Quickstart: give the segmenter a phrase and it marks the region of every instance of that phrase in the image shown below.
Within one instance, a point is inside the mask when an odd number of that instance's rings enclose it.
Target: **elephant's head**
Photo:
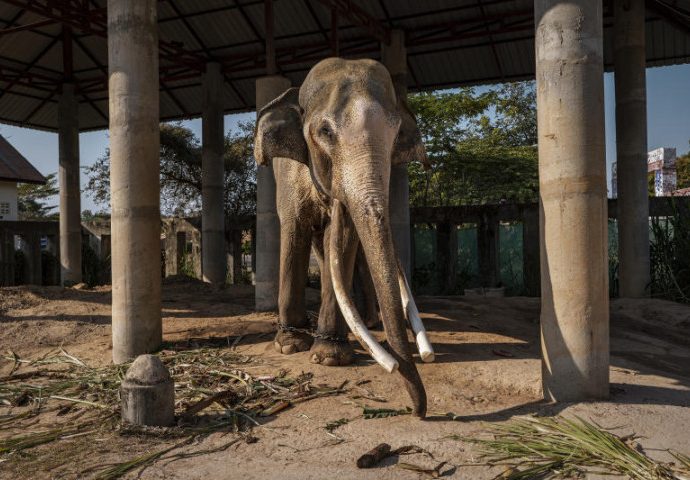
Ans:
[[[315,185],[331,205],[331,217],[334,222],[331,236],[337,238],[343,228],[341,218],[348,215],[360,240],[373,280],[387,338],[391,351],[389,370],[399,369],[418,415],[424,417],[426,410],[426,394],[413,360],[408,340],[401,294],[406,297],[392,239],[389,214],[389,182],[392,165],[416,159],[426,162],[423,145],[414,118],[396,92],[387,69],[381,63],[371,60],[349,60],[331,58],[320,62],[310,71],[298,92],[296,88],[290,89],[259,112],[255,149],[256,161],[265,165],[274,157],[290,158],[308,165]],[[339,296],[338,302],[347,320],[349,309]],[[370,343],[367,349],[383,364]],[[337,244],[331,250],[331,256],[338,257]],[[337,270],[333,275],[335,285]]]

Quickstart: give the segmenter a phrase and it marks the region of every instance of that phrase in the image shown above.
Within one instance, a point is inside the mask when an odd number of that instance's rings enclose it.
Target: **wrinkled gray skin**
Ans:
[[[414,405],[415,414],[422,417],[426,414],[426,394],[412,357],[397,278],[397,261],[391,233],[389,213],[389,184],[391,165],[417,159],[425,161],[424,149],[414,119],[402,100],[397,97],[388,71],[381,63],[371,60],[349,60],[329,58],[313,67],[300,88],[292,88],[259,111],[255,141],[255,158],[260,165],[273,166],[277,189],[277,208],[281,226],[281,253],[279,299],[280,324],[300,328],[307,327],[304,293],[311,245],[319,256],[322,290],[317,332],[329,338],[314,339],[301,332],[279,331],[275,339],[276,348],[284,354],[311,349],[311,361],[327,365],[346,365],[352,361],[352,348],[347,342],[347,327],[339,311],[333,290],[329,265],[330,255],[337,255],[344,266],[344,285],[351,285],[357,252],[361,245],[371,276],[389,346]],[[337,225],[330,221],[334,198],[345,207],[344,221]]]

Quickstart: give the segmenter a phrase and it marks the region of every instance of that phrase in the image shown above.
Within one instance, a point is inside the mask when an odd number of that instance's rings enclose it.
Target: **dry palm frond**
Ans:
[[[494,439],[461,438],[466,441],[478,445],[483,458],[491,464],[507,464],[512,467],[499,477],[512,480],[542,478],[573,478],[595,470],[600,473],[624,475],[634,480],[686,480],[690,474],[687,464],[678,468],[657,462],[632,446],[624,439],[580,418],[571,420],[560,417],[546,418],[517,418],[507,423],[490,425],[488,432],[493,435]],[[677,456],[682,464],[684,456]]]
[[[175,385],[176,411],[181,425],[172,429],[147,430],[119,424],[120,384],[129,365],[110,366],[95,368],[63,350],[32,360],[23,359],[13,352],[6,358],[18,365],[11,374],[0,379],[0,402],[14,409],[0,416],[0,454],[17,452],[62,439],[101,433],[106,429],[123,435],[144,433],[164,438],[185,437],[181,442],[111,467],[99,473],[100,478],[115,478],[133,469],[148,466],[172,450],[188,445],[192,439],[218,431],[240,432],[258,425],[261,417],[274,415],[295,404],[317,398],[345,393],[344,385],[334,387],[312,384],[312,374],[304,373],[291,378],[284,370],[275,375],[252,375],[243,370],[245,365],[256,360],[239,354],[229,347],[203,343],[187,350],[164,349],[159,356],[170,372]]]

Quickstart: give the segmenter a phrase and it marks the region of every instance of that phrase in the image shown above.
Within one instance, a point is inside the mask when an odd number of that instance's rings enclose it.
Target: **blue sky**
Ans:
[[[647,80],[648,146],[650,150],[660,147],[675,147],[679,155],[688,152],[690,136],[690,65],[665,67],[647,69]],[[58,167],[58,143],[56,134],[3,125],[0,125],[0,133],[4,136],[30,161],[44,174],[56,172]],[[615,156],[614,79],[611,73],[605,75],[605,99],[606,121],[607,161],[610,176],[610,165]],[[107,131],[81,133],[80,140],[81,165],[90,165],[105,152],[108,142]],[[253,114],[226,115],[225,124],[226,131],[234,128],[239,120],[250,118]],[[101,210],[87,195],[82,196],[82,209]],[[200,137],[201,120],[183,121]],[[82,172],[82,186],[87,182],[85,176]]]

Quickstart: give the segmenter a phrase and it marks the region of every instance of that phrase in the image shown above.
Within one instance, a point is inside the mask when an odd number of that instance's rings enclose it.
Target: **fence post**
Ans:
[[[436,264],[438,291],[442,294],[450,294],[455,293],[457,274],[457,229],[454,224],[447,222],[442,222],[437,224],[437,229],[436,242],[437,246],[436,251]]]
[[[0,281],[2,286],[9,286],[14,285],[14,265],[15,261],[14,250],[14,234],[7,230],[0,229],[0,260],[2,267]]]
[[[59,245],[59,235],[47,235],[47,249],[49,253],[53,256],[53,262],[51,266],[51,269],[48,275],[48,283],[51,285],[60,285],[61,278],[61,267],[59,254],[60,250]]]
[[[477,238],[479,261],[479,267],[481,286],[487,288],[497,287],[500,283],[499,242],[499,223],[497,214],[494,210],[487,207],[481,214],[479,222],[477,226]]]
[[[24,254],[24,284],[31,285],[42,285],[42,280],[41,258],[40,235],[36,232],[28,232],[22,236],[21,248]]]
[[[410,226],[410,278],[408,278],[408,282],[412,288],[413,281],[412,277],[414,276],[414,272],[416,267],[416,255],[415,232],[415,224],[411,223]]]
[[[241,282],[243,265],[242,264],[242,235],[243,231],[240,229],[234,229],[231,231],[232,255],[232,261],[233,265],[232,272],[232,284],[238,284]]]
[[[100,260],[106,260],[110,257],[111,253],[111,235],[107,234],[101,234],[100,241],[100,249],[99,247],[100,255]]]
[[[525,292],[527,296],[534,297],[540,296],[540,243],[539,216],[538,205],[531,205],[525,207],[522,212],[523,232],[523,275]]]

